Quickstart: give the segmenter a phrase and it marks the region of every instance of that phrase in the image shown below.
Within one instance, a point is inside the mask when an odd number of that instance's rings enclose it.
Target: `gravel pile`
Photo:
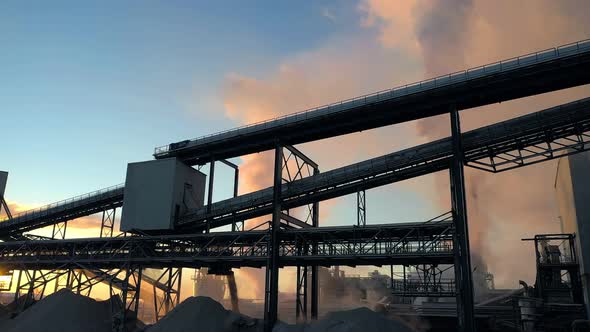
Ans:
[[[356,309],[329,313],[322,319],[314,322],[308,325],[293,325],[281,324],[276,326],[272,332],[379,332],[383,331],[392,332],[410,332],[413,330],[400,321],[389,319],[382,314],[373,311],[367,308],[360,308]]]
[[[208,297],[191,297],[180,304],[156,324],[148,328],[146,332],[250,332],[257,332],[263,330],[262,320],[255,319],[226,310],[221,304]],[[380,332],[384,331],[391,332],[412,332],[410,328],[400,321],[389,319],[384,315],[373,311],[367,308],[360,308],[351,310],[328,313],[323,319],[307,324],[292,325],[279,323],[272,332]]]
[[[4,306],[0,304],[0,325],[1,323],[1,322],[7,319],[9,319],[10,313],[10,311]]]
[[[177,306],[163,318],[154,325],[147,329],[148,332],[234,332],[255,332],[262,331],[263,327],[261,321],[227,310],[219,303],[208,297],[190,297]]]
[[[50,295],[33,305],[14,318],[0,322],[0,331],[7,332],[77,332],[81,331],[92,332],[107,332],[111,331],[111,314],[109,301],[99,302],[85,296],[77,295],[66,289],[62,289],[56,293]]]

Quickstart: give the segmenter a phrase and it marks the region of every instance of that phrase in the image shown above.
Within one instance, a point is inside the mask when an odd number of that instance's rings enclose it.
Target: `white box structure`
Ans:
[[[203,206],[206,176],[202,173],[174,158],[162,159],[128,164],[124,193],[123,209],[120,228],[123,232],[137,230],[141,231],[160,230],[174,230],[175,220],[184,214],[187,210]]]

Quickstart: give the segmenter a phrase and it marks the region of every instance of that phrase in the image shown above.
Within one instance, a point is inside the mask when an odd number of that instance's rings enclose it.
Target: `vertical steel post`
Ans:
[[[318,266],[315,265],[311,267],[311,303],[310,307],[311,311],[311,319],[317,319],[318,317],[319,287],[319,283]],[[312,227],[319,227],[319,202],[313,202],[312,213]],[[317,255],[318,251],[317,244],[312,244],[312,255]],[[318,168],[314,168],[314,176],[319,174],[320,172]]]
[[[207,210],[208,215],[211,211],[211,208],[213,197],[214,175],[215,169],[215,161],[213,158],[210,163],[209,175],[208,188]],[[206,229],[206,233],[210,233],[210,220],[207,220]]]
[[[269,255],[269,259],[266,272],[265,299],[264,328],[264,332],[271,332],[278,317],[278,290],[279,268],[279,256],[281,205],[282,169],[283,157],[283,147],[278,143],[275,148],[274,173],[273,198],[273,207],[272,220],[270,232],[271,238],[270,240],[271,244]]]
[[[452,164],[450,170],[450,176],[452,207],[452,211],[455,228],[454,243],[454,261],[455,279],[457,287],[457,309],[458,325],[459,331],[475,331],[475,325],[473,295],[473,288],[470,257],[466,201],[464,170],[464,157],[461,134],[459,112],[453,104],[450,109],[451,129],[452,133],[453,155]]]
[[[234,170],[234,180],[233,197],[237,197],[238,195],[239,175],[239,169],[237,166]],[[239,231],[240,229],[238,223],[239,222],[234,219],[232,223],[232,231]],[[242,220],[242,225],[241,229],[243,232],[244,228],[244,223]]]

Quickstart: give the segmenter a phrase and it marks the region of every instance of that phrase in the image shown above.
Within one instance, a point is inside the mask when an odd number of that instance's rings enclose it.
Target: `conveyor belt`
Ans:
[[[17,214],[11,219],[7,219],[0,221],[0,238],[5,238],[13,233],[18,234],[35,229],[65,221],[74,219],[117,207],[123,206],[123,197],[124,185],[121,184],[116,186],[110,187],[54,203]]]
[[[468,165],[494,171],[499,171],[551,159],[566,153],[572,153],[588,149],[588,145],[583,143],[589,140],[587,133],[590,129],[590,97],[581,100],[464,133],[464,147]],[[316,175],[283,186],[284,208],[300,206],[316,200],[324,200],[442,170],[447,169],[452,155],[451,140],[447,138]],[[63,204],[55,204],[16,216],[9,222],[0,222],[0,238],[97,212],[109,207],[122,205],[123,196],[123,186],[104,190],[92,195],[82,196],[81,200],[72,199]],[[272,187],[215,203],[208,215],[205,208],[192,211],[179,221],[180,232],[192,231],[205,227],[204,220],[212,220],[212,227],[223,226],[233,221],[252,218],[270,213],[272,202]],[[529,152],[533,149],[545,149],[537,153]]]
[[[91,266],[95,269],[119,268],[124,263],[149,268],[184,267],[262,267],[268,263],[269,231],[249,231],[245,232],[217,232],[205,234],[193,234],[162,236],[142,236],[54,240],[16,241],[0,243],[0,260],[3,268],[45,270],[75,268],[82,266]],[[311,228],[282,231],[280,243],[281,266],[312,265],[369,265],[392,264],[453,264],[453,233],[452,220],[438,222],[386,224],[361,227],[347,226]]]
[[[588,149],[590,125],[590,97],[578,101],[566,104],[464,133],[463,140],[466,162],[470,165],[492,171],[499,171],[523,166],[557,157],[566,153],[575,153]],[[343,167],[289,183],[282,187],[283,209],[289,209],[320,200],[324,200],[443,170],[448,168],[453,154],[451,138],[446,138],[391,154]],[[178,225],[181,229],[185,228],[198,229],[206,226],[205,220],[211,221],[211,227],[217,227],[228,224],[235,220],[244,220],[272,213],[273,188],[258,191],[214,203],[208,214],[207,207],[196,209],[181,218]]]
[[[183,141],[156,148],[154,154],[155,158],[177,157],[190,164],[201,164],[209,162],[213,158],[219,160],[272,149],[277,140],[292,145],[432,116],[448,112],[451,104],[461,110],[581,85],[590,83],[590,39],[571,44],[458,72],[380,92],[347,100],[274,119],[190,140]]]

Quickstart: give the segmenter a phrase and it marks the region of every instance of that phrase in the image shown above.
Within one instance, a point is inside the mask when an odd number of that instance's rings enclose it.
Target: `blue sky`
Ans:
[[[42,202],[124,181],[125,162],[148,159],[155,146],[233,126],[224,117],[218,91],[227,72],[234,71],[249,73],[262,72],[286,55],[301,49],[311,48],[335,32],[334,24],[321,15],[321,2],[282,8],[262,3],[250,5],[245,2],[177,2],[173,5],[168,1],[43,2],[35,4],[15,1],[3,4],[0,13],[0,42],[3,46],[0,55],[0,95],[3,127],[1,136],[4,143],[2,168],[10,171],[10,184],[7,193],[12,200],[27,202]],[[277,17],[275,10],[283,13]]]
[[[10,172],[6,198],[24,205],[44,204],[123,182],[127,163],[150,159],[154,147],[236,126],[242,124],[226,117],[221,92],[225,80],[230,73],[259,77],[270,75],[286,59],[319,49],[332,41],[350,38],[371,39],[372,30],[361,26],[357,1],[327,2],[323,1],[307,2],[103,1],[99,2],[59,1],[40,3],[9,1],[0,5],[0,100],[2,128],[0,138],[4,142],[0,168]],[[216,185],[216,199],[229,197],[231,188],[230,180],[220,180]],[[419,204],[417,195],[400,195],[395,200],[400,207]],[[375,197],[369,205],[391,204],[387,195],[368,194]],[[347,208],[334,211],[335,220],[345,216],[354,219],[353,209]],[[409,220],[416,213],[401,213],[400,220]],[[351,205],[352,197],[340,205]]]

